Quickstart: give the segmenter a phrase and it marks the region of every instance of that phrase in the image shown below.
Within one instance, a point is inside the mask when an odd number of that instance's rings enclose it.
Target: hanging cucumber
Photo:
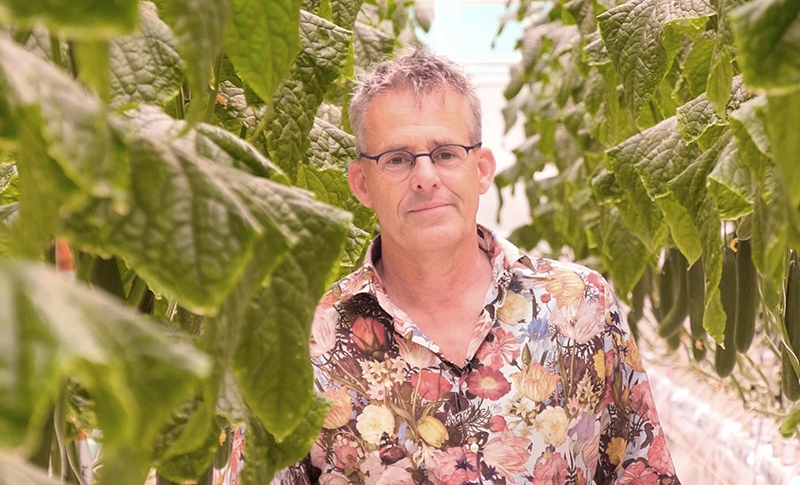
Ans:
[[[737,262],[737,306],[734,339],[737,352],[746,353],[754,339],[756,319],[759,301],[759,296],[757,284],[757,272],[752,259],[752,246],[751,239],[738,239],[736,256]]]
[[[649,267],[647,267],[641,278],[633,288],[631,298],[631,308],[627,316],[627,320],[633,336],[634,340],[638,340],[638,321],[642,318],[644,309],[644,299],[650,288],[650,276]]]
[[[702,259],[700,259],[689,269],[687,278],[688,308],[690,324],[690,331],[693,338],[698,339],[706,335],[703,325],[705,298],[705,277]]]
[[[735,366],[736,360],[736,349],[734,341],[734,332],[736,316],[737,285],[736,264],[736,255],[730,247],[724,246],[723,251],[722,273],[719,288],[722,305],[726,315],[726,324],[724,334],[723,347],[717,343],[715,353],[715,371],[721,377],[725,377],[731,374]]]
[[[680,333],[683,327],[683,323],[688,313],[688,287],[687,283],[688,273],[688,261],[679,251],[671,257],[670,278],[670,282],[673,288],[663,287],[662,293],[666,292],[672,294],[672,301],[668,311],[661,320],[658,327],[658,335],[663,338],[668,338]]]
[[[800,263],[793,252],[789,265],[786,287],[784,310],[784,322],[789,342],[784,342],[784,345],[789,345],[796,355],[800,349]],[[782,347],[782,366],[781,371],[782,377],[781,381],[782,389],[787,398],[794,401],[800,398],[800,384],[786,349]]]
[[[703,322],[705,301],[705,280],[702,258],[694,263],[688,271],[687,280],[688,309],[690,328],[690,332],[692,339],[692,351],[695,361],[700,362],[705,358],[707,346],[705,337],[706,332],[703,326]]]

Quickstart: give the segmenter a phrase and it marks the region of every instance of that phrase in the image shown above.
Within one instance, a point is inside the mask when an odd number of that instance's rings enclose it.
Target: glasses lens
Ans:
[[[414,158],[412,154],[406,151],[398,150],[383,154],[378,161],[378,165],[380,170],[393,174],[406,172],[411,168]]]
[[[434,163],[441,167],[453,166],[467,159],[467,150],[463,147],[459,145],[443,145],[436,148],[431,154]]]

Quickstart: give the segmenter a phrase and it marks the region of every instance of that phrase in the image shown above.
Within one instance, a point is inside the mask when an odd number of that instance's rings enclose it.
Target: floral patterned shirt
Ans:
[[[656,485],[679,484],[657,415],[651,391],[639,354],[615,297],[606,281],[598,273],[574,264],[527,257],[507,241],[478,226],[480,244],[493,264],[493,281],[477,321],[463,324],[472,331],[467,364],[460,366],[443,359],[436,344],[426,337],[400,308],[395,307],[386,294],[373,264],[380,255],[380,239],[375,240],[362,267],[333,286],[320,302],[314,319],[310,346],[317,384],[333,403],[321,433],[305,460],[279,473],[272,484],[428,484],[451,485],[476,484],[581,484]]]

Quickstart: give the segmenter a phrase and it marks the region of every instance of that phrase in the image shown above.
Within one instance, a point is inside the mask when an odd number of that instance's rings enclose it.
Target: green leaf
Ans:
[[[362,0],[331,0],[332,18],[331,17],[332,22],[346,30],[352,30],[356,22],[357,16],[362,4]]]
[[[699,96],[685,104],[677,108],[677,117],[681,134],[687,143],[700,142],[709,132],[713,134],[712,144],[721,133],[721,128],[727,125],[726,120],[720,116],[705,92]],[[753,97],[747,90],[740,75],[732,80],[732,89],[730,95],[726,98],[728,103],[725,111],[737,110],[740,105]]]
[[[338,274],[338,262],[341,258],[348,231],[349,214],[309,199],[306,205],[295,204],[292,219],[285,221],[298,241],[275,270],[266,286],[251,299],[244,318],[243,336],[233,357],[233,368],[241,382],[243,394],[248,404],[267,430],[279,441],[289,436],[307,413],[313,399],[313,380],[308,343],[314,311],[320,297]]]
[[[719,285],[722,267],[722,247],[724,243],[721,236],[721,225],[714,202],[707,189],[707,178],[717,163],[720,152],[731,140],[732,135],[728,131],[708,150],[668,184],[668,188],[690,216],[698,231],[702,242],[702,256],[705,278],[705,295],[703,325],[705,329],[717,343],[724,341],[724,332],[726,317],[722,307],[719,292]]]
[[[167,334],[105,294],[64,279],[51,269],[32,264],[0,259],[0,331],[7,336],[1,343],[0,362],[4,377],[0,380],[0,436],[5,446],[31,445],[46,411],[59,395],[67,377],[81,384],[93,399],[99,426],[103,429],[104,473],[115,478],[115,483],[141,484],[146,477],[151,444],[157,431],[166,421],[173,407],[181,402],[209,371],[209,361],[189,343]]]
[[[116,213],[105,200],[98,200],[70,217],[65,232],[74,243],[101,253],[119,255],[146,280],[154,291],[177,300],[186,308],[201,314],[214,312],[231,290],[249,258],[255,241],[263,237],[272,242],[273,252],[270,259],[264,262],[264,276],[277,264],[283,254],[297,239],[282,218],[291,217],[292,204],[308,198],[305,193],[218,163],[215,159],[229,160],[243,147],[214,145],[205,136],[213,133],[214,129],[186,130],[185,123],[173,120],[154,107],[142,107],[138,112],[129,112],[125,121],[115,121],[116,129],[125,134],[131,158],[131,182],[133,202],[126,213]],[[238,158],[236,163],[251,164]]]
[[[800,138],[796,129],[800,124],[800,89],[784,95],[768,94],[768,109],[766,113],[766,127],[771,143],[773,160],[779,171],[779,176],[785,187],[791,206],[796,209],[800,204],[800,155]]]
[[[196,448],[186,453],[174,455],[165,460],[159,462],[156,467],[159,474],[160,475],[174,482],[196,481],[211,466],[214,455],[219,447],[220,429],[217,425],[206,426],[208,431],[202,444]]]
[[[752,258],[760,276],[761,293],[764,303],[764,310],[776,316],[780,315],[782,304],[784,284],[786,247],[785,242],[788,234],[787,221],[780,209],[775,202],[782,203],[779,190],[772,196],[779,199],[769,204],[759,195],[755,201],[752,220],[753,230],[753,251]]]
[[[160,16],[170,27],[176,38],[179,53],[185,64],[185,71],[191,93],[201,99],[209,88],[208,84],[211,74],[211,66],[222,50],[227,26],[231,15],[232,0],[156,0]]]
[[[71,37],[84,38],[102,38],[107,39],[117,34],[131,32],[136,25],[138,0],[80,0],[69,2],[64,2],[57,0],[28,1],[24,0],[3,0],[0,10],[0,19],[6,20],[11,18],[27,26],[37,23],[44,23],[49,29],[65,33]]]
[[[356,62],[361,67],[366,68],[375,63],[383,60],[394,51],[394,38],[378,29],[360,21],[356,21],[353,31],[353,45]]]
[[[708,189],[715,202],[721,220],[734,220],[752,212],[755,198],[755,187],[749,170],[742,162],[735,140],[731,139],[729,143],[721,149],[717,165],[708,176]]]
[[[697,145],[685,143],[681,136],[676,118],[672,117],[615,147],[620,150],[617,155],[632,162],[650,198],[658,204],[670,229],[674,241],[691,265],[700,257],[701,251],[700,236],[692,222],[691,216],[668,189],[668,183],[679,174],[701,154]]]
[[[4,205],[18,200],[19,194],[19,178],[16,164],[12,163],[0,163],[0,205]]]
[[[116,203],[124,203],[127,187],[127,164],[106,122],[105,106],[96,98],[88,94],[84,88],[60,69],[28,52],[4,37],[0,42],[0,83],[5,86],[0,92],[0,113],[8,113],[18,130],[25,130],[44,144],[40,149],[59,165],[68,178],[85,192],[95,197],[113,197]],[[27,167],[19,166],[24,171]]]
[[[676,33],[672,30],[685,21],[689,21],[706,18],[715,14],[713,8],[703,0],[630,0],[603,13],[598,16],[599,28],[613,64],[622,79],[626,102],[633,118],[638,119],[644,107],[655,94],[673,59],[678,47]]]
[[[769,157],[771,153],[771,144],[764,125],[758,113],[767,109],[767,97],[762,95],[741,104],[739,108],[731,113],[728,118],[731,130],[736,138],[740,156],[744,164],[749,170],[765,196],[769,196],[772,184],[771,175],[771,163]]]
[[[714,49],[711,60],[708,76],[706,97],[712,105],[719,116],[724,118],[726,115],[726,109],[731,93],[731,89],[734,72],[732,63],[733,55],[733,49],[730,37],[724,35],[719,37]]]
[[[600,225],[601,229],[601,258],[610,275],[610,280],[614,282],[615,291],[621,295],[627,295],[641,278],[650,259],[650,253],[641,242],[625,225],[617,209],[601,211],[602,216]]]
[[[340,264],[339,278],[343,277],[357,269],[362,263],[365,251],[372,240],[372,235],[351,223],[348,233],[343,257]]]
[[[345,173],[350,162],[358,158],[358,152],[356,148],[354,136],[319,118],[315,118],[313,128],[309,134],[310,144],[305,157],[307,163],[318,168],[336,168]]]
[[[712,55],[717,44],[714,31],[706,31],[698,34],[694,39],[691,45],[691,49],[682,64],[683,70],[681,75],[688,85],[690,94],[694,98],[706,91],[709,74],[709,66],[711,62]],[[726,96],[730,91],[729,87],[725,92]]]
[[[310,145],[309,133],[314,125],[315,114],[329,85],[338,77],[346,59],[350,33],[334,24],[306,12],[302,12],[301,23],[302,50],[292,65],[290,73],[277,90],[273,99],[273,112],[269,121],[266,135],[268,151],[271,159],[275,162],[294,180],[297,175],[297,166],[302,160]]]
[[[288,177],[274,164],[249,143],[230,132],[212,125],[200,123],[195,126],[196,135],[195,144],[197,153],[222,165],[230,166],[257,176],[269,179],[285,185],[289,185]]]
[[[666,222],[661,210],[651,197],[636,169],[636,164],[641,161],[644,154],[659,149],[658,137],[651,140],[645,138],[641,135],[637,135],[606,151],[605,156],[605,166],[608,171],[614,174],[616,182],[626,193],[625,201],[617,204],[622,217],[626,224],[640,239],[651,254],[658,254],[666,239],[667,231]],[[659,131],[663,128],[658,126],[650,129],[652,134]]]
[[[248,465],[243,468],[239,478],[242,485],[269,483],[276,472],[299,461],[305,457],[318,436],[330,405],[326,399],[315,393],[308,412],[298,424],[291,436],[279,442],[266,430],[259,419],[250,410],[244,399],[238,382],[232,374],[226,374],[218,406],[222,415],[230,421],[243,427],[245,432],[245,453]]]
[[[337,168],[318,168],[308,165],[299,165],[296,186],[307,189],[314,193],[317,200],[348,210],[354,215],[354,222],[357,227],[369,232],[374,224],[375,218],[374,211],[360,204],[353,194],[349,186],[346,174]]]
[[[790,0],[761,0],[743,5],[730,12],[729,16],[735,36],[739,60],[744,78],[748,86],[774,91],[778,94],[785,89],[800,86],[800,3]]]
[[[132,103],[163,104],[175,97],[179,90],[183,81],[183,74],[181,70],[181,59],[177,51],[177,44],[170,29],[158,16],[155,5],[149,2],[142,2],[140,6],[140,15],[138,29],[135,33],[115,38],[109,45],[110,93],[109,107],[115,109]]]
[[[72,56],[75,62],[75,67],[78,79],[91,88],[103,102],[108,102],[110,93],[109,59],[110,51],[109,49],[110,45],[108,41],[104,40],[88,40],[74,42],[70,45]]]
[[[300,0],[233,0],[232,10],[227,29],[225,42],[226,52],[241,77],[262,100],[269,100],[288,73],[293,61],[301,48],[301,39],[298,33],[300,25]]]

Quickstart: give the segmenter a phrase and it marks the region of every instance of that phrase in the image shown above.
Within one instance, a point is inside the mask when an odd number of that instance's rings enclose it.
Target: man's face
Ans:
[[[361,203],[375,210],[380,223],[384,244],[391,244],[413,251],[446,247],[462,241],[466,237],[475,237],[475,220],[480,195],[486,192],[492,183],[496,161],[488,148],[468,150],[465,161],[445,170],[436,165],[426,156],[417,158],[416,163],[405,178],[390,176],[380,170],[374,160],[360,159],[350,164],[349,175],[350,186]],[[444,144],[473,145],[469,138],[467,105],[461,97],[450,89],[433,93],[419,100],[406,90],[389,92],[376,97],[365,112],[365,139],[361,141],[366,155],[377,155],[390,150],[406,150],[414,154],[427,153]]]

